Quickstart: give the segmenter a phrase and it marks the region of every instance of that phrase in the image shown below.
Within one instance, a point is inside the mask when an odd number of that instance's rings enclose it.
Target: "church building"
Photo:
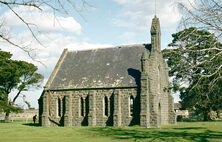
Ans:
[[[155,16],[152,21],[151,32],[151,44],[140,44],[98,49],[75,51],[64,50],[49,79],[45,86],[39,101],[39,121],[41,126],[124,126],[139,125],[142,127],[158,127],[162,124],[173,124],[176,122],[174,108],[174,102],[169,89],[168,67],[161,52],[161,36],[159,19]]]

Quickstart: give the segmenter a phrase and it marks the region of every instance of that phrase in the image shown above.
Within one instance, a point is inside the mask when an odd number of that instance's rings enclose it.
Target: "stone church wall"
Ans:
[[[107,126],[112,126],[118,123],[120,124],[117,126],[127,126],[137,124],[139,124],[140,105],[139,98],[139,94],[136,88],[127,88],[123,89],[104,89],[84,90],[62,91],[50,91],[49,100],[49,111],[50,125],[53,126],[60,125],[58,126],[63,126],[65,121],[64,118],[66,112],[67,112],[66,98],[69,94],[72,100],[70,104],[71,112],[71,126],[82,126],[86,125]],[[115,120],[114,116],[115,112],[120,114],[118,120],[121,120],[118,122],[114,122],[118,119]],[[115,95],[120,97],[119,104],[115,99]],[[118,94],[114,94],[115,90],[119,90]],[[90,93],[95,97],[93,101]],[[131,103],[133,103],[133,109],[130,108]],[[107,98],[107,102],[105,102],[105,97]],[[120,108],[116,111],[115,108]],[[95,116],[92,119],[91,116]],[[105,108],[107,109],[105,113]]]

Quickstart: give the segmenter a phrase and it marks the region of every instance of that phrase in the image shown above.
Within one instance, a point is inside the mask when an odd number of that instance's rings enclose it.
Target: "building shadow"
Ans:
[[[135,80],[137,86],[140,86],[141,72],[139,70],[131,68],[127,69],[129,75],[133,77]]]
[[[112,92],[112,95],[110,97],[110,109],[109,107],[110,111],[110,116],[109,114],[108,118],[106,122],[106,126],[113,126],[113,120],[114,106],[114,95]]]
[[[151,44],[143,44],[148,51],[151,52],[152,46]]]
[[[201,127],[187,128],[183,128],[185,129],[180,131],[176,131],[172,129],[169,132],[169,128],[161,128],[163,129],[155,128],[148,128],[150,129],[145,128],[133,129],[125,128],[105,127],[94,127],[89,129],[91,131],[97,135],[110,137],[113,139],[119,140],[140,141],[167,141],[165,140],[174,141],[181,140],[181,138],[184,140],[198,142],[207,142],[211,140],[220,140],[222,137],[222,132],[220,131],[213,131],[206,129],[205,130]],[[201,130],[197,132],[189,132],[189,130],[193,130],[191,129]]]
[[[89,107],[89,97],[88,95],[85,99],[85,108],[82,108],[85,109],[85,114],[83,119],[81,123],[81,126],[88,126],[88,121]],[[82,110],[82,111],[83,111],[84,110]]]
[[[23,123],[22,125],[35,127],[40,127],[40,124],[38,123],[33,124],[35,123]]]
[[[132,118],[133,117],[129,125],[129,126],[138,125],[140,124],[140,88],[139,90],[140,86],[141,72],[139,70],[131,68],[130,68],[127,70],[129,75],[133,77],[135,80],[135,82],[138,87],[136,98],[133,99],[135,99],[133,105],[133,114]]]

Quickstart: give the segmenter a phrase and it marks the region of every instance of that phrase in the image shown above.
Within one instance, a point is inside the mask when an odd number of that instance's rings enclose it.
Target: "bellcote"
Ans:
[[[160,51],[161,49],[160,44],[161,46],[161,36],[160,25],[159,18],[157,18],[156,14],[152,20],[152,23],[150,32],[151,34],[151,38],[152,50]]]

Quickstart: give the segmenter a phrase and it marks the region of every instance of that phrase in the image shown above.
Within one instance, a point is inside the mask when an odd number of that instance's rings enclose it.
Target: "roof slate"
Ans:
[[[49,88],[53,90],[54,89],[69,89],[90,88],[99,88],[122,87],[135,87],[140,85],[141,63],[141,57],[142,53],[146,50],[150,54],[151,44],[137,44],[139,45],[118,46],[120,47],[98,49],[81,51],[68,51],[59,69],[58,70],[56,75],[52,81]]]

